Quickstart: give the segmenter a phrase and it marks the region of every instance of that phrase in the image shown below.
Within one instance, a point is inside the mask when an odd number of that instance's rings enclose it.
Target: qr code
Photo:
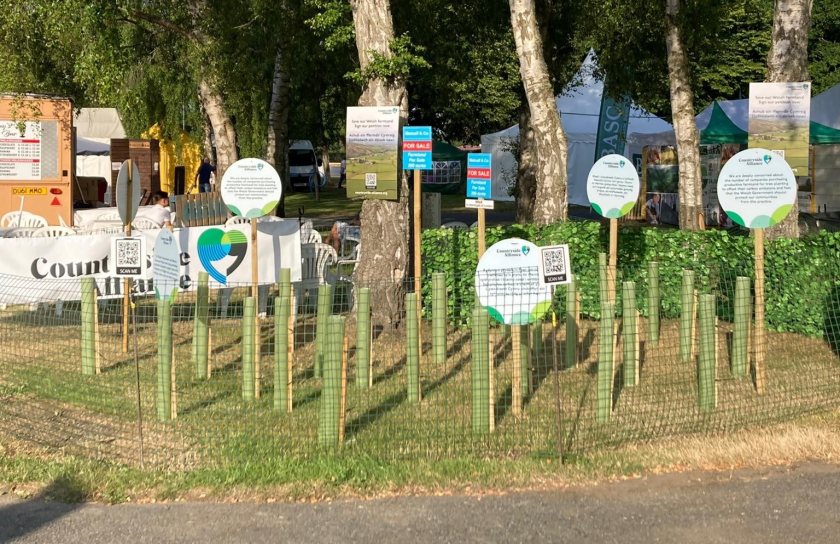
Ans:
[[[377,173],[365,173],[365,187],[371,189],[376,188],[377,182]]]
[[[116,256],[118,265],[124,267],[137,267],[141,266],[141,243],[139,239],[126,239],[124,240],[120,240],[117,246],[117,256]]]
[[[568,248],[563,246],[554,248],[543,248],[541,252],[542,262],[542,269],[545,283],[551,283],[566,282],[568,279]]]

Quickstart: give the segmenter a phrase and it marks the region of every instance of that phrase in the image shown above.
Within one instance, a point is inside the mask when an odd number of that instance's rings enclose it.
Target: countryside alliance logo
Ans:
[[[530,251],[530,249],[528,246],[524,245],[521,247],[521,251],[523,255],[528,255]]]
[[[769,164],[771,162],[772,158],[769,154],[765,154],[763,157],[763,161],[765,164]]]
[[[227,285],[227,279],[240,266],[244,259],[248,248],[248,239],[242,232],[236,230],[226,231],[216,228],[211,228],[202,233],[198,239],[197,244],[198,255],[202,266],[214,280],[223,285]],[[225,268],[223,273],[212,264],[229,257],[233,258],[232,262]]]

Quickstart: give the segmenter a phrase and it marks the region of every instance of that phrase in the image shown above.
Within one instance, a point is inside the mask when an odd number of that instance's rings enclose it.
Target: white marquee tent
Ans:
[[[586,192],[586,182],[589,171],[595,161],[595,151],[600,108],[603,91],[603,82],[595,77],[596,65],[594,53],[590,51],[577,74],[560,95],[555,98],[568,141],[569,204],[588,206],[589,202]],[[481,136],[481,152],[492,153],[493,167],[492,192],[494,200],[514,200],[508,193],[508,187],[516,177],[517,162],[510,150],[511,141],[518,141],[519,126],[515,125],[499,132]],[[624,154],[630,159],[634,153],[640,153],[643,146],[657,143],[666,144],[673,142],[672,125],[634,104],[631,109],[627,137],[627,144]],[[671,131],[670,138],[660,135]]]
[[[110,139],[115,138],[125,138],[126,134],[116,108],[82,108],[74,119],[74,126],[76,130],[76,176],[104,177],[109,183],[109,187],[105,198],[106,202],[110,202],[110,183],[111,178]]]

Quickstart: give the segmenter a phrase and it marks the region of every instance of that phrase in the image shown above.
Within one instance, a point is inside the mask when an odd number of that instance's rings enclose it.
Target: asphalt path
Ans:
[[[717,473],[681,473],[578,488],[488,495],[403,497],[368,500],[347,500],[314,504],[224,504],[194,503],[102,505],[49,503],[38,500],[20,501],[0,495],[0,541],[33,543],[188,542],[216,543],[341,542],[492,542],[703,543],[824,543],[840,541],[840,465],[808,464],[797,467]]]

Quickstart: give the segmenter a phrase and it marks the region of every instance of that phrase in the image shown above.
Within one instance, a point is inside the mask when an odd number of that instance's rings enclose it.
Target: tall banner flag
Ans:
[[[631,103],[629,96],[624,96],[620,101],[616,101],[605,92],[602,96],[598,127],[594,162],[607,155],[614,154],[623,155],[625,148]]]

